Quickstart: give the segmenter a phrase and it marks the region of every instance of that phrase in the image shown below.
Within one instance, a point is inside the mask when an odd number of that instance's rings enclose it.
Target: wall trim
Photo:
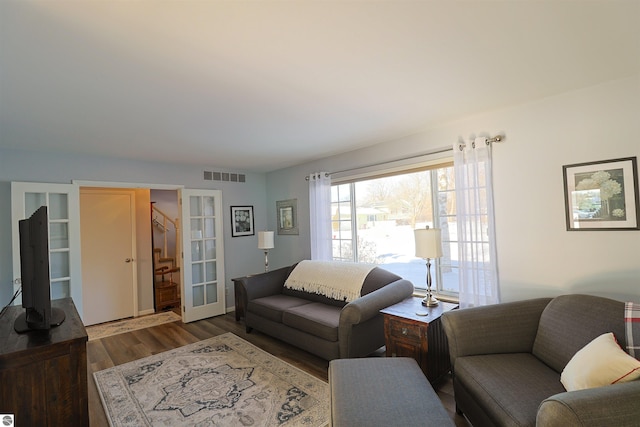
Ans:
[[[184,185],[168,184],[160,184],[138,183],[116,182],[102,181],[80,180],[72,180],[72,184],[77,185],[81,187],[95,187],[118,188],[137,188],[141,189],[164,190],[177,190],[185,188]]]

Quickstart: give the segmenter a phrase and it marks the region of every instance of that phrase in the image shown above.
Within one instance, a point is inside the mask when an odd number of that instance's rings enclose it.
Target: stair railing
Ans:
[[[175,252],[174,257],[176,264],[176,266],[181,267],[180,245],[179,224],[179,219],[177,218],[173,219],[160,209],[153,205],[151,206],[154,213],[152,221],[154,225],[161,229],[163,232],[163,255],[166,257],[168,253],[168,231],[171,231],[169,226],[172,226],[175,233]],[[157,219],[159,215],[160,219]]]

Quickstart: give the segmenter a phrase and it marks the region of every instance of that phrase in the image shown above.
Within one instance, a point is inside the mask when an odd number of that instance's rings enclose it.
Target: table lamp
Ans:
[[[431,287],[432,282],[430,269],[431,265],[431,259],[443,256],[442,255],[441,240],[441,229],[430,229],[428,225],[425,229],[414,229],[415,243],[415,256],[426,260],[427,272],[426,271],[427,292],[427,296],[423,299],[422,304],[429,307],[438,305],[438,300],[433,297]]]
[[[264,250],[265,258],[265,272],[269,271],[268,270],[268,250],[274,248],[274,231],[258,231],[258,248]]]

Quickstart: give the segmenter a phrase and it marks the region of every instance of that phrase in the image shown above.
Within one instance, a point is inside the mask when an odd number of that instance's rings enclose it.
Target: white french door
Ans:
[[[182,288],[183,322],[190,322],[214,316],[225,314],[225,289],[223,232],[222,195],[220,190],[194,190],[182,189],[179,198],[181,204],[183,255],[181,271],[182,279]]]
[[[50,276],[51,282],[51,298],[56,299],[68,297],[72,298],[79,314],[83,316],[82,303],[81,265],[79,206],[79,186],[72,184],[63,184],[20,182],[12,182],[11,189],[12,211],[12,243],[14,286],[14,292],[20,288],[19,276],[20,272],[20,260],[18,220],[30,217],[40,206],[47,206],[48,212]],[[17,298],[15,304],[21,304],[21,298]]]

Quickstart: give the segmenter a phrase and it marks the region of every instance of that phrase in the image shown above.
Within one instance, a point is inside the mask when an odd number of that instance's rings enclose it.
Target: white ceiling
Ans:
[[[268,171],[402,137],[465,116],[517,104],[640,73],[640,0],[562,1],[427,1],[363,1],[65,0],[0,0],[0,147],[68,151],[132,158]]]

